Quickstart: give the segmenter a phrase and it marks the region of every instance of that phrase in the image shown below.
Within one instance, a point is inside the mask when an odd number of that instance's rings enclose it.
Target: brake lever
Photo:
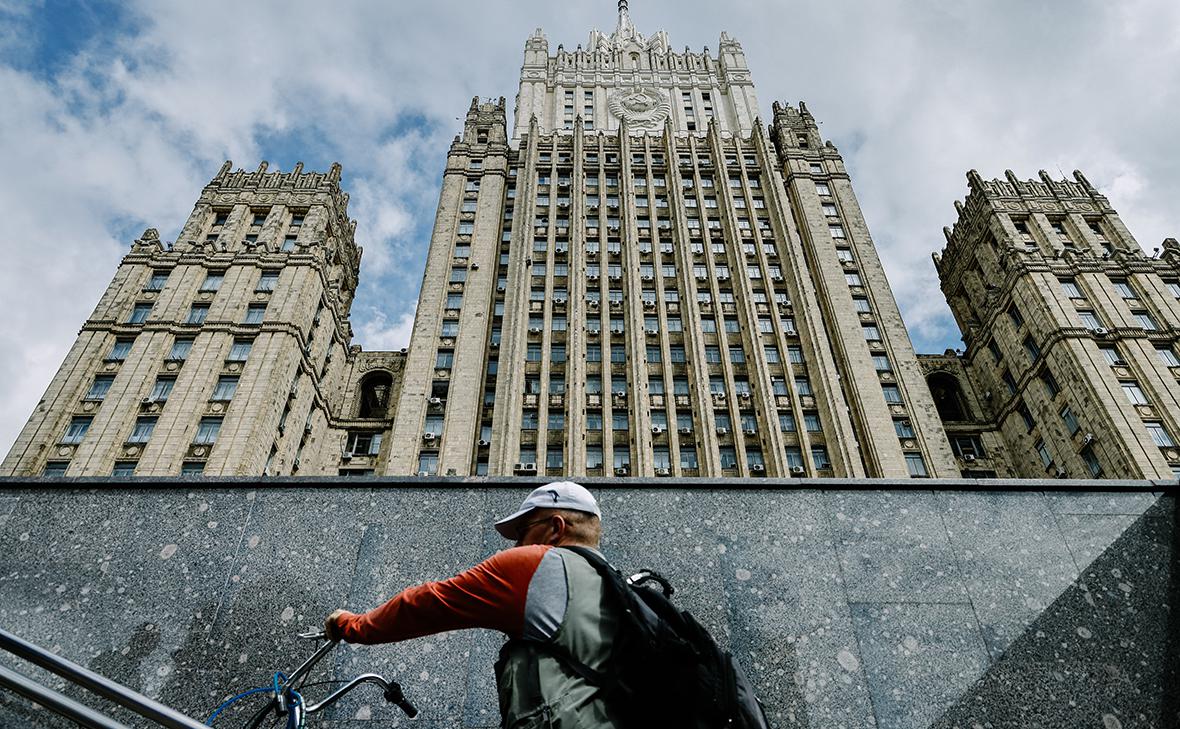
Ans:
[[[322,630],[314,630],[314,629],[307,632],[296,634],[299,639],[316,640],[327,639],[327,634]]]

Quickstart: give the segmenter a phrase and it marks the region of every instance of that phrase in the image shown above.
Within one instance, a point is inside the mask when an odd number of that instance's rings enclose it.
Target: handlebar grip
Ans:
[[[391,682],[385,693],[386,700],[398,706],[409,718],[413,719],[418,715],[418,711],[406,698],[399,684],[395,682]]]
[[[413,719],[417,717],[418,711],[409,701],[403,698],[401,702],[396,702],[396,705],[401,708],[408,718]]]

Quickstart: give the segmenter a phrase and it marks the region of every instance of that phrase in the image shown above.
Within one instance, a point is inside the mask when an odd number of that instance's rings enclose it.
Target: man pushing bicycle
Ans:
[[[324,620],[328,637],[361,644],[389,643],[457,629],[486,628],[498,630],[510,637],[495,666],[503,727],[615,728],[625,726],[593,675],[609,673],[620,610],[609,600],[600,574],[584,557],[566,547],[599,548],[602,516],[595,498],[584,487],[566,480],[537,488],[524,500],[517,512],[495,523],[498,533],[517,544],[450,579],[408,588],[377,608],[360,615],[337,609]]]

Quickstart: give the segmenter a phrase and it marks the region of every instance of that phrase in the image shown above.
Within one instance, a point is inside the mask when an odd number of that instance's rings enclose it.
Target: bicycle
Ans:
[[[259,729],[270,716],[272,726],[285,719],[287,729],[303,729],[308,715],[317,713],[331,706],[360,685],[370,683],[381,687],[385,700],[397,706],[411,719],[417,718],[418,711],[405,697],[399,684],[374,673],[361,674],[347,681],[328,681],[306,684],[307,678],[313,666],[338,644],[339,640],[328,640],[321,646],[289,676],[281,672],[275,672],[271,685],[248,690],[223,702],[204,723],[208,726],[213,726],[213,721],[228,707],[247,697],[262,694],[270,694],[270,700],[256,712],[246,725],[247,729]],[[341,682],[345,684],[317,703],[308,704],[301,693],[304,688]],[[326,640],[327,636],[322,630],[297,634],[300,639],[311,640]]]

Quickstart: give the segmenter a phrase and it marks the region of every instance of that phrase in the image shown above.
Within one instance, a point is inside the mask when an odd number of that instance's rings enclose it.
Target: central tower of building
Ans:
[[[505,101],[473,102],[448,157],[392,438],[388,472],[449,475],[786,476],[958,476],[957,468],[841,159],[805,107],[775,104],[772,124],[764,126],[742,47],[722,32],[717,54],[672,51],[665,32],[646,37],[635,28],[624,0],[613,33],[592,32],[586,46],[552,52],[540,29],[527,38],[511,136]]]

